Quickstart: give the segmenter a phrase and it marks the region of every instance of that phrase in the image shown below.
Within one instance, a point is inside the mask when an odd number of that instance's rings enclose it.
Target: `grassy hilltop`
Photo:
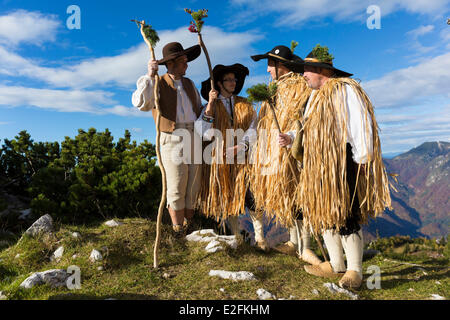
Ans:
[[[0,241],[0,290],[7,299],[230,299],[258,299],[256,291],[262,287],[280,299],[350,299],[346,294],[331,294],[322,284],[337,281],[318,278],[306,273],[303,268],[304,263],[297,258],[283,255],[275,252],[263,253],[244,243],[235,250],[230,248],[214,253],[206,253],[205,244],[174,239],[168,226],[164,226],[160,254],[160,270],[153,270],[153,244],[156,226],[154,222],[140,218],[116,219],[124,224],[113,228],[100,224],[84,226],[58,224],[54,233],[41,236],[37,238],[23,237],[20,241],[13,237]],[[449,299],[450,295],[449,245],[444,243],[439,244],[434,240],[400,238],[378,239],[370,245],[372,249],[377,249],[381,253],[364,261],[365,280],[372,275],[366,271],[371,264],[381,268],[381,289],[368,290],[365,281],[360,290],[353,291],[362,299],[430,299],[433,293]],[[31,289],[20,288],[21,282],[34,272],[56,269],[67,269],[71,264],[81,268],[81,289],[53,288],[47,285],[36,286]],[[211,269],[233,271],[250,271],[257,277],[258,281],[230,281],[207,275]],[[64,246],[64,254],[59,262],[51,262],[50,257],[59,246]],[[103,253],[103,260],[95,263],[89,261],[89,255],[94,248]],[[79,232],[82,238],[78,239],[72,237],[72,232]]]

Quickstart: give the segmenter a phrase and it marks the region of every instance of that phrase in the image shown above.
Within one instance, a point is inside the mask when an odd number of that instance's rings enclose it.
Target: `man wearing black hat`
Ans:
[[[363,235],[360,225],[367,222],[368,218],[382,213],[386,207],[390,207],[391,202],[387,177],[381,157],[381,150],[373,108],[369,98],[359,84],[355,80],[348,78],[352,75],[336,68],[332,64],[333,56],[328,52],[328,48],[317,45],[304,61],[304,78],[313,90],[307,104],[303,120],[303,145],[304,149],[303,162],[304,169],[301,174],[301,191],[298,201],[303,203],[303,215],[314,231],[322,234],[331,260],[314,266],[304,266],[307,272],[317,276],[333,278],[342,277],[339,282],[342,287],[356,288],[360,287],[362,280]],[[343,251],[346,253],[347,267],[345,266]]]
[[[155,108],[153,92],[154,79],[157,74],[158,65],[166,65],[167,73],[160,77],[159,86],[159,100],[161,112],[160,128],[161,132],[160,140],[162,161],[166,170],[167,186],[167,205],[171,218],[174,232],[178,236],[182,236],[194,213],[194,207],[201,180],[201,164],[194,163],[194,155],[202,153],[201,142],[199,151],[195,142],[194,123],[200,115],[202,106],[200,96],[193,82],[184,76],[188,67],[187,63],[197,58],[202,53],[199,44],[185,50],[179,42],[173,42],[166,45],[163,49],[163,59],[158,61],[150,60],[148,66],[148,74],[139,78],[137,82],[137,89],[134,93],[132,99],[133,105],[137,107],[142,111],[152,111],[155,122],[157,118],[157,112]],[[190,150],[190,157],[180,153],[186,145]]]
[[[230,66],[218,65],[213,68],[214,88],[211,88],[211,79],[205,80],[202,84],[201,94],[208,104],[195,124],[196,131],[206,142],[214,139],[215,143],[212,153],[211,165],[207,167],[210,171],[205,174],[200,195],[200,209],[207,215],[224,221],[228,219],[234,234],[240,238],[239,216],[248,208],[254,226],[256,247],[264,251],[269,249],[264,237],[262,220],[255,214],[251,193],[247,188],[249,181],[249,164],[245,160],[245,152],[249,150],[249,146],[256,138],[256,126],[257,114],[252,105],[247,99],[238,96],[244,84],[245,78],[249,73],[249,69],[241,64],[235,64]],[[231,145],[227,144],[227,136],[231,137],[228,141]]]
[[[301,75],[303,71],[302,59],[294,54],[292,49],[285,46],[277,46],[265,54],[256,55],[251,57],[255,62],[267,58],[267,69],[277,86],[277,92],[275,96],[275,111],[282,133],[278,133],[272,114],[267,103],[263,103],[258,119],[258,139],[251,188],[254,195],[257,209],[264,210],[269,217],[275,217],[280,224],[289,228],[291,240],[278,246],[276,250],[286,254],[295,255],[299,251],[299,258],[311,264],[317,264],[321,262],[310,248],[310,232],[306,225],[302,225],[301,207],[295,196],[299,191],[298,178],[300,174],[301,167],[288,151],[280,148],[290,146],[289,137],[286,133],[295,127],[295,119],[305,106],[310,90]]]

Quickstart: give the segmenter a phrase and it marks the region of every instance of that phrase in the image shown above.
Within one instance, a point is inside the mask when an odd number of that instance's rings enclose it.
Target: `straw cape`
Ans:
[[[369,218],[382,214],[385,209],[392,207],[386,170],[382,162],[380,141],[372,103],[367,95],[361,87],[355,80],[348,78],[330,78],[311,99],[312,112],[305,121],[303,141],[304,152],[302,173],[300,177],[300,187],[296,196],[296,201],[302,205],[304,219],[310,224],[315,232],[320,232],[335,227],[337,231],[345,227],[346,219],[350,212],[355,197],[357,196],[360,204],[361,218],[361,224],[367,223]],[[369,134],[369,124],[372,128],[373,140],[373,152],[365,166],[365,173],[360,174],[361,166],[358,170],[355,194],[350,194],[347,179],[347,145],[346,140],[347,131],[340,128],[346,128],[348,119],[346,104],[346,85],[351,87],[365,106],[364,114],[366,123],[365,134]]]
[[[224,154],[226,139],[227,135],[225,130],[230,129],[247,131],[251,124],[252,120],[256,114],[254,107],[244,98],[239,96],[235,96],[235,102],[233,110],[233,124],[231,124],[231,119],[225,107],[221,101],[217,99],[213,127],[214,129],[218,129],[222,134],[223,139],[215,139],[211,156],[212,158],[211,165],[203,165],[203,176],[208,178],[203,179],[197,206],[207,217],[214,217],[217,221],[226,219],[229,216],[236,216],[245,211],[245,196],[249,181],[249,175],[250,171],[248,163],[241,164],[237,163],[236,158],[234,164],[227,164]],[[238,142],[235,137],[234,146]]]
[[[301,207],[295,197],[299,187],[300,165],[286,150],[282,150],[277,142],[278,132],[268,103],[264,102],[261,107],[258,120],[258,138],[256,147],[252,148],[252,159],[253,163],[250,187],[255,199],[256,210],[260,213],[264,210],[268,218],[276,217],[276,222],[286,227],[291,227],[294,220],[294,215]],[[277,82],[277,91],[275,99],[275,111],[282,133],[296,129],[296,121],[302,114],[311,91],[306,82],[300,74],[290,72],[280,78]],[[290,168],[289,161],[294,169],[294,175]]]
[[[235,162],[235,164],[227,164],[223,154],[226,146],[227,129],[232,129],[236,130],[240,129],[244,132],[248,130],[254,117],[256,117],[256,112],[251,103],[242,97],[238,96],[243,86],[246,77],[249,73],[249,69],[241,64],[236,64],[227,66],[221,65],[216,65],[212,71],[215,82],[215,87],[217,88],[217,82],[221,80],[225,74],[232,73],[236,76],[237,81],[234,93],[234,100],[233,115],[231,118],[220,98],[216,100],[215,116],[212,128],[220,130],[223,140],[216,139],[214,147],[212,150],[212,160],[211,165],[203,165],[203,171],[204,177],[209,177],[209,179],[205,179],[201,187],[199,199],[199,207],[205,215],[216,218],[216,220],[224,220],[230,215],[236,216],[245,211],[245,196],[249,181],[249,163],[240,164]],[[201,94],[205,100],[209,100],[209,92],[211,89],[211,78],[202,82]],[[238,142],[235,137],[234,146]]]

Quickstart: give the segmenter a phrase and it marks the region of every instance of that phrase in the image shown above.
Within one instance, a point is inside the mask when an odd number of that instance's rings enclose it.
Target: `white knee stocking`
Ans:
[[[346,270],[345,265],[343,253],[343,249],[340,235],[332,230],[326,230],[323,234],[324,241],[330,258],[330,262],[333,268],[334,272],[343,272]]]
[[[364,247],[362,229],[359,232],[351,234],[347,236],[341,236],[342,245],[346,255],[347,261],[347,270],[352,270],[357,272],[362,278],[362,268],[363,246]]]
[[[258,218],[254,211],[249,211],[249,214],[252,220],[253,225],[254,229],[255,237],[255,242],[259,242],[264,240],[264,231],[262,218]]]

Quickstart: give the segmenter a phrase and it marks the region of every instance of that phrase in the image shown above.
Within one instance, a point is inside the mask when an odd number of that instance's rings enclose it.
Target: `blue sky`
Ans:
[[[205,19],[203,36],[213,64],[244,63],[251,71],[245,87],[270,80],[264,62],[252,62],[250,55],[267,52],[276,45],[289,45],[292,39],[300,42],[295,54],[305,57],[317,43],[328,46],[335,57],[334,64],[339,68],[352,73],[359,79],[373,101],[381,132],[382,148],[385,155],[406,151],[426,141],[450,141],[450,26],[446,22],[450,15],[450,0],[411,1],[407,0],[352,0],[344,1],[322,0],[236,0],[216,2],[200,1],[44,1],[0,0],[0,139],[12,139],[20,130],[27,130],[35,141],[62,141],[65,136],[75,136],[79,128],[86,129],[94,127],[101,131],[107,128],[119,139],[127,128],[136,141],[155,141],[155,126],[150,114],[137,111],[130,102],[137,78],[145,73],[149,54],[137,28],[129,19],[146,19],[159,33],[161,40],[155,52],[160,58],[162,46],[170,41],[179,41],[186,47],[196,44],[198,38],[187,30],[191,18],[182,9],[209,9],[209,17]],[[187,75],[198,85],[209,76],[205,58],[202,54],[198,59],[190,64]],[[71,5],[77,5],[81,11],[81,30],[69,30],[65,22],[70,16],[66,9]],[[377,5],[381,12],[380,29],[369,29],[367,7]]]

